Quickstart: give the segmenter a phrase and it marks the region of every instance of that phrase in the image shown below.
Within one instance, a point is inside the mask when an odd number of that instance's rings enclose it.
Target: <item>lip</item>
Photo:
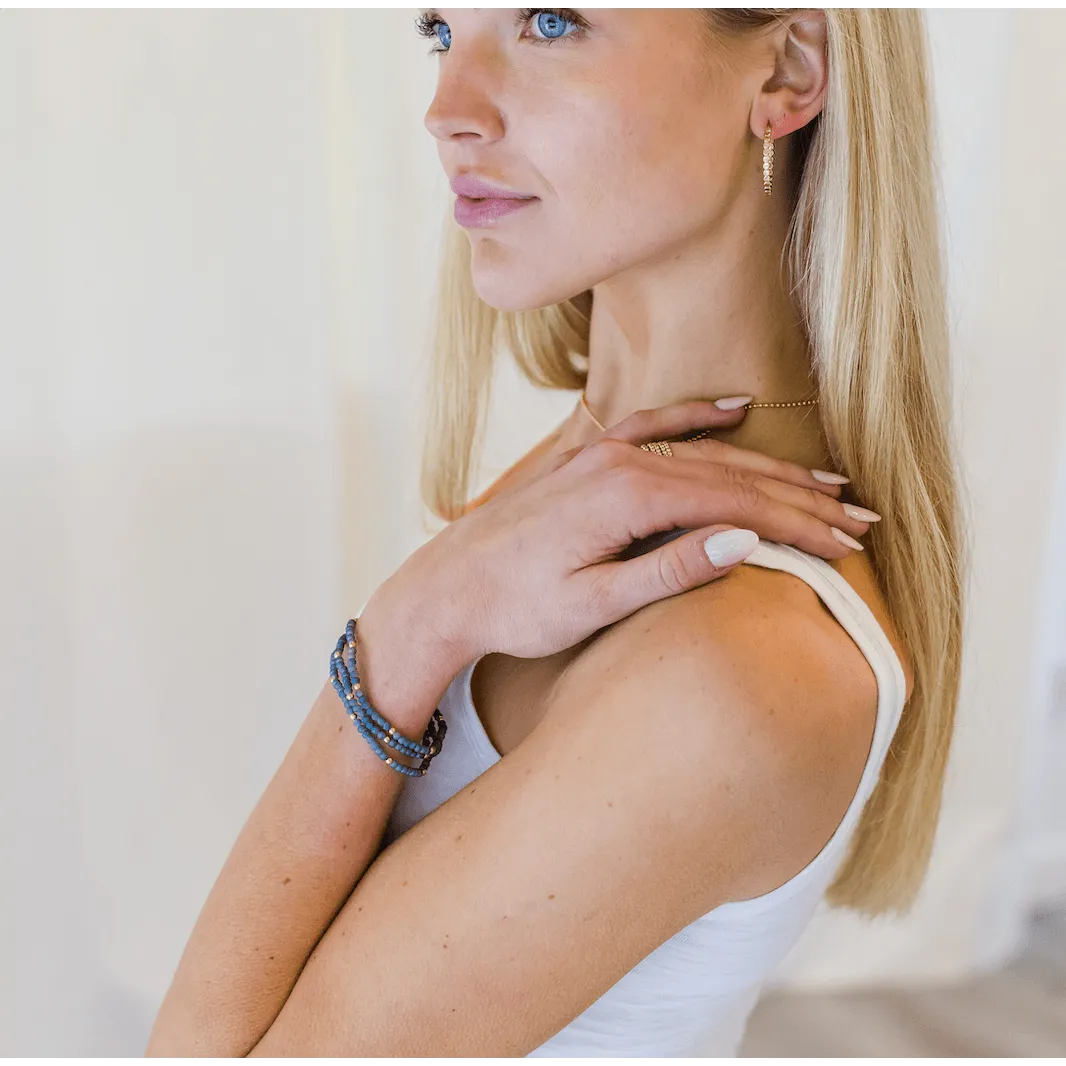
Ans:
[[[536,199],[530,194],[523,194],[486,181],[470,172],[455,176],[450,183],[451,190],[457,195],[470,199]]]
[[[450,187],[457,197],[453,213],[456,222],[465,228],[474,228],[492,225],[500,219],[538,201],[538,197],[521,193],[489,182],[470,171],[451,178]]]

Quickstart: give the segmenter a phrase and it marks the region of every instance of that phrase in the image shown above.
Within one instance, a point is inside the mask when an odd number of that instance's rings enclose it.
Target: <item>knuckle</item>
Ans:
[[[603,620],[611,618],[614,598],[614,588],[609,580],[600,575],[591,576],[585,591],[585,602],[586,618],[594,624]]]
[[[692,443],[699,450],[702,458],[710,458],[715,457],[717,461],[724,462],[729,453],[731,446],[726,443],[715,438],[703,438]]]
[[[620,500],[633,504],[645,498],[647,491],[647,473],[642,468],[631,462],[622,462],[610,468],[608,475],[612,492]]]
[[[639,436],[646,436],[655,432],[655,428],[659,419],[658,412],[653,409],[640,409],[632,414],[633,419]]]
[[[670,594],[676,594],[690,589],[706,578],[706,566],[700,566],[693,552],[683,550],[680,546],[675,550],[670,550],[660,553],[658,572],[660,586]]]
[[[822,515],[826,514],[826,510],[834,501],[823,493],[816,489],[808,487],[803,487],[805,502],[812,514],[818,515]]]
[[[602,437],[595,440],[585,446],[581,454],[587,455],[589,464],[597,469],[604,470],[619,466],[628,462],[632,451],[632,445],[618,438]]]
[[[636,436],[651,428],[656,413],[651,409],[639,409],[627,415],[618,425],[624,427],[627,432],[633,432]]]
[[[746,515],[755,512],[761,503],[761,494],[755,482],[754,476],[749,472],[733,466],[728,466],[726,475],[727,489],[739,513]]]

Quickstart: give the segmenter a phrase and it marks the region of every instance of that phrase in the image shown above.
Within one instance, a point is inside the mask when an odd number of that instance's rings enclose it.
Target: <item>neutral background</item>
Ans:
[[[281,759],[326,676],[328,654],[344,621],[425,537],[416,486],[427,322],[447,186],[422,118],[433,92],[435,64],[404,11],[0,12],[0,409],[3,413],[2,624],[0,1054],[139,1054],[193,922],[238,830]],[[1066,369],[1061,312],[1066,296],[1066,222],[1061,211],[1064,91],[1057,74],[1066,16],[1056,11],[932,11],[961,439],[976,550],[962,704],[937,852],[923,898],[908,919],[867,925],[839,914],[821,914],[776,980],[807,989],[945,983],[1006,962],[1020,949],[1028,910],[1066,897]],[[501,368],[482,484],[564,417],[577,397],[531,389]]]

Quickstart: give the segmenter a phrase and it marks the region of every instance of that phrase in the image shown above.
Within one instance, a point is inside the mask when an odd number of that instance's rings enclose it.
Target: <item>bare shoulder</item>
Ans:
[[[714,803],[716,832],[726,823],[735,827],[730,847],[721,851],[734,865],[719,878],[724,899],[744,899],[773,890],[807,866],[833,835],[855,794],[871,747],[878,701],[877,680],[865,655],[805,581],[789,573],[756,566],[740,566],[719,580],[643,608],[610,628],[566,668],[556,683],[546,716],[574,713],[576,707],[612,706],[623,723],[643,719],[646,741],[677,749],[681,766],[701,765],[702,772],[692,775],[692,809]]]
[[[367,870],[311,955],[280,1014],[254,1052],[261,1055],[376,1056],[524,1056],[571,1022],[665,941],[722,903],[764,894],[789,880],[819,854],[852,800],[869,750],[878,697],[872,670],[839,625],[819,611],[811,587],[791,574],[751,565],[738,567],[717,582],[648,606],[604,631],[551,682],[543,716],[521,743],[388,845]],[[397,965],[395,930],[403,931],[403,965]]]

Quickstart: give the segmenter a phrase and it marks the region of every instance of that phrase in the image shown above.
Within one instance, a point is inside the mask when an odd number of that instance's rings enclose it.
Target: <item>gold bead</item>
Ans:
[[[354,691],[361,691],[361,683],[358,683],[354,685]]]
[[[393,761],[391,757],[390,757],[385,760],[387,765],[392,765]]]
[[[774,145],[771,125],[769,121],[764,129],[763,178],[764,193],[771,196],[772,188]]]

